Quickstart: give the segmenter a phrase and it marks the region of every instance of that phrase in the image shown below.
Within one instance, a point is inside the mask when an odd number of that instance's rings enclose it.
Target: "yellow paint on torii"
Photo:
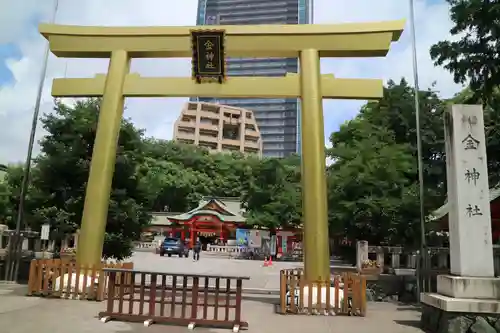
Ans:
[[[319,50],[319,57],[377,57],[386,55],[392,42],[399,39],[405,24],[405,20],[368,23],[292,25],[213,25],[206,27],[210,29],[225,30],[226,35],[225,52],[227,57],[298,57],[301,51],[307,49]],[[91,27],[56,25],[40,24],[39,31],[49,40],[51,52],[60,57],[87,58],[109,58],[113,50],[125,50],[131,58],[190,58],[192,54],[191,47],[190,30],[203,28],[199,26],[183,27]]]
[[[330,276],[325,166],[324,133],[322,98],[351,99],[374,99],[382,97],[383,88],[381,80],[335,78],[331,75],[320,75],[320,57],[380,57],[386,55],[392,42],[397,41],[403,32],[404,20],[372,23],[324,25],[267,25],[172,27],[88,27],[41,24],[39,30],[48,40],[52,53],[60,57],[85,58],[110,58],[108,74],[86,79],[54,79],[52,96],[65,97],[102,96],[102,101],[87,187],[77,257],[84,264],[93,264],[99,262],[101,258],[117,144],[125,97],[175,97],[179,96],[198,97],[301,97],[302,180],[304,236],[304,262],[306,279],[326,281]],[[282,78],[259,77],[229,77],[225,84],[197,84],[189,78],[167,78],[145,77],[129,73],[130,58],[158,58],[191,57],[191,30],[204,29],[225,30],[225,53],[227,57],[296,57],[300,59],[300,74],[290,74]]]
[[[190,78],[174,77],[176,78],[142,77],[138,74],[129,74],[124,78],[123,97],[187,97],[196,96],[200,97],[251,98],[296,98],[301,96],[300,87],[300,76],[296,74],[288,74],[284,77],[228,77],[224,84],[198,84]],[[323,74],[321,78],[322,98],[329,99],[377,99],[383,97],[383,81],[378,79],[337,79],[331,74]],[[54,79],[52,89],[52,97],[103,97],[106,78],[106,74],[99,74],[92,78],[78,78]]]

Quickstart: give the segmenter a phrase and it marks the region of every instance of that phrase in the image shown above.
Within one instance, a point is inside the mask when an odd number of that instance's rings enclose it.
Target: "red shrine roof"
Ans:
[[[198,215],[212,215],[217,217],[221,222],[238,223],[245,222],[245,217],[242,216],[243,211],[236,211],[240,206],[239,199],[236,205],[231,198],[205,198],[199,202],[199,206],[185,213],[159,213],[165,216],[170,222],[177,221],[187,221]]]

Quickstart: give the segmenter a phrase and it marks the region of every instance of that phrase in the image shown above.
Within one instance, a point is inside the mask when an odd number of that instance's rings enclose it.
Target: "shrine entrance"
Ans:
[[[228,233],[227,229],[222,222],[218,220],[216,216],[202,215],[204,216],[198,216],[197,220],[193,222],[192,231],[193,229],[192,245],[197,239],[201,242],[203,250],[206,250],[208,244],[213,245],[218,243],[223,244],[227,238]]]
[[[335,78],[333,74],[320,74],[320,57],[385,57],[393,41],[399,40],[405,25],[405,20],[388,22],[336,24],[272,25],[234,25],[201,27],[89,27],[50,25],[42,24],[39,30],[49,42],[52,53],[58,57],[110,59],[107,74],[99,74],[92,78],[71,78],[55,79],[52,88],[52,97],[101,97],[102,101],[86,192],[77,257],[82,264],[98,264],[101,260],[118,139],[126,97],[164,97],[301,98],[301,137],[303,216],[305,252],[304,267],[306,280],[330,281],[330,270],[325,169],[324,125],[322,99],[352,99],[371,100],[383,97],[383,81],[376,79]],[[289,73],[283,77],[226,77],[226,57],[297,58],[300,64],[300,73]],[[193,69],[191,77],[143,77],[139,74],[129,72],[131,58],[181,58],[192,58]],[[207,80],[213,83],[204,84]]]
[[[202,233],[198,233],[198,239],[200,242],[202,246],[202,250],[204,250],[205,251],[209,245],[213,245],[217,244],[217,238],[215,234],[216,233],[210,233],[200,232]]]

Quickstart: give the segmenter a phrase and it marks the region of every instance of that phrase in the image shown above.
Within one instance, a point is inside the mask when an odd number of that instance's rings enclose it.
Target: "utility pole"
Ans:
[[[426,278],[422,273],[423,271],[427,272],[427,261],[428,255],[427,251],[425,227],[425,216],[424,193],[423,161],[421,131],[421,124],[419,94],[419,87],[418,64],[417,58],[416,35],[414,4],[414,0],[409,0],[410,14],[411,37],[413,66],[414,86],[414,99],[416,123],[417,156],[418,162],[419,195],[420,207],[420,257],[421,259],[418,271],[417,286],[418,300],[420,296],[420,292],[426,292],[425,282]]]
[[[33,115],[27,155],[24,167],[24,171],[18,208],[15,233],[9,243],[9,251],[6,269],[5,279],[8,281],[16,281],[17,278],[22,251],[22,246],[24,234],[21,231],[21,225],[23,224],[25,203],[27,192],[28,191],[32,156],[35,140],[36,130],[37,126],[44,83],[46,75],[50,48],[47,41],[45,49],[44,58],[40,74],[37,95],[35,103]],[[59,5],[59,0],[54,0],[53,6],[52,17],[50,23],[55,23],[55,21]],[[24,220],[24,226],[26,229],[26,223]]]

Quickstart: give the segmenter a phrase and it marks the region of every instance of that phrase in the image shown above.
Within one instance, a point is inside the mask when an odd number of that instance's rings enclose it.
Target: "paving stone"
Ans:
[[[47,332],[54,333],[111,333],[120,332],[143,333],[189,333],[187,327],[156,325],[145,327],[140,323],[129,323],[114,321],[103,323],[97,319],[97,314],[104,309],[105,303],[84,301],[17,296],[13,294],[0,296],[0,332],[19,333]],[[280,331],[291,333],[317,332],[328,333],[362,332],[379,333],[413,333],[422,332],[417,326],[420,320],[420,312],[416,308],[409,306],[400,306],[389,303],[369,303],[367,317],[361,317],[286,315],[275,314],[274,306],[278,301],[277,295],[244,295],[242,307],[242,318],[250,324],[249,330],[241,332],[254,333],[273,333]],[[140,253],[133,256],[136,270],[207,274],[243,275],[250,276],[251,280],[243,287],[256,288],[279,288],[279,270],[283,268],[291,268],[301,265],[296,263],[276,263],[271,267],[262,267],[262,262],[230,259],[201,258],[200,262],[193,262],[189,259],[173,258],[162,258],[151,253]],[[203,333],[231,332],[232,330],[197,327],[194,332]]]

